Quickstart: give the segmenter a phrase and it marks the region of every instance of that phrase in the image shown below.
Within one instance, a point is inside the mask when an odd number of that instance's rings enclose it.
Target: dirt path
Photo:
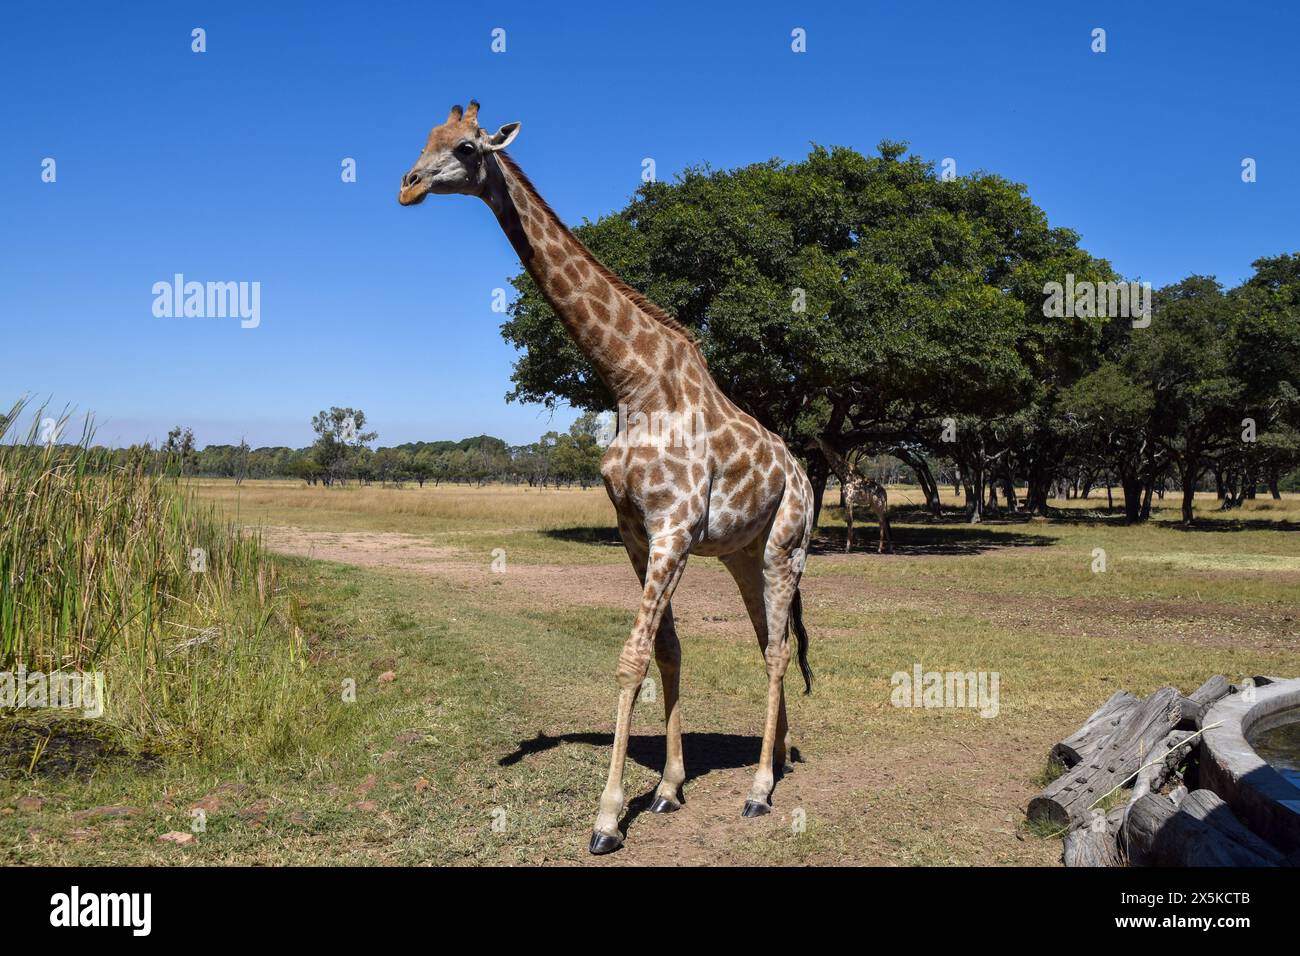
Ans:
[[[971,590],[935,592],[921,586],[901,586],[870,578],[870,562],[901,560],[897,556],[821,554],[815,560],[823,566],[862,563],[862,576],[839,573],[806,576],[803,587],[807,607],[865,616],[896,612],[903,607],[931,615],[950,611],[958,601],[964,610],[1004,627],[1028,628],[1065,637],[1103,637],[1146,641],[1163,633],[1184,643],[1226,647],[1294,647],[1300,636],[1300,613],[1236,610],[1228,617],[1221,606],[1187,599],[1116,601],[1112,598],[1056,597],[1013,593],[989,594]],[[462,549],[432,546],[419,536],[386,532],[329,532],[274,526],[263,529],[264,540],[273,551],[364,567],[433,576],[453,587],[470,591],[497,587],[523,601],[594,607],[631,607],[639,592],[631,567],[621,564],[509,564],[504,573],[493,573],[489,560],[470,560]],[[715,560],[695,559],[683,577],[672,602],[675,618],[696,633],[748,641],[755,637],[731,577]],[[834,639],[834,628],[821,633]]]
[[[744,734],[720,734],[717,727],[688,726],[685,746],[694,777],[686,784],[684,809],[667,817],[644,812],[647,794],[629,783],[630,838],[624,849],[610,858],[594,859],[579,844],[557,862],[581,865],[753,864],[799,840],[814,840],[796,856],[800,861],[886,865],[922,863],[1055,864],[1059,850],[1055,842],[1025,836],[1018,827],[1031,789],[1027,782],[1041,765],[1043,748],[1038,736],[1012,724],[954,736],[900,727],[896,739],[822,741],[778,786],[771,817],[743,820],[738,812],[751,783],[755,757],[734,741],[751,739],[745,713],[735,727]],[[315,559],[436,578],[440,585],[472,595],[549,608],[631,606],[637,591],[632,569],[615,564],[569,565],[512,564],[499,575],[484,561],[469,561],[458,549],[433,546],[413,535],[371,532],[327,532],[275,527],[264,529],[264,540],[272,550]],[[690,635],[753,642],[753,633],[731,577],[714,562],[695,562],[673,599],[676,616]],[[863,594],[862,581],[845,575],[829,575],[809,581],[809,600],[859,614],[908,595]],[[588,709],[591,732],[612,731],[595,688],[581,694],[551,687],[549,735],[574,731],[564,724]],[[567,758],[557,745],[519,757],[543,770],[558,769]],[[519,674],[507,648],[496,648],[493,657]],[[642,757],[644,767],[655,767],[662,756]],[[711,705],[727,710],[736,704],[715,698]],[[637,746],[646,751],[660,746],[642,739]]]

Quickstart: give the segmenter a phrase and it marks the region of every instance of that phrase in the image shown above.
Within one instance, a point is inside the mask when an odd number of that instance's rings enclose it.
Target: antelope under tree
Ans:
[[[685,778],[679,697],[680,648],[669,603],[691,553],[718,557],[734,577],[758,637],[768,677],[767,710],[758,767],[742,812],[747,818],[768,813],[776,772],[792,770],[783,681],[791,655],[789,632],[793,625],[806,690],[812,689],[799,587],[812,527],[812,489],[804,470],[782,441],[733,404],[716,385],[690,332],[611,273],[571,234],[504,150],[519,135],[520,123],[508,123],[492,134],[477,125],[479,105],[472,100],[468,109],[453,107],[446,121],[432,129],[420,157],[401,181],[399,203],[417,205],[430,194],[476,195],[488,204],[528,272],[620,406],[637,415],[679,423],[670,440],[634,441],[622,430],[604,456],[600,473],[617,514],[618,530],[643,589],[637,617],[617,662],[617,718],[608,778],[599,803],[589,850],[599,855],[622,846],[623,776],[632,711],[653,655],[663,681],[667,760],[650,809],[663,814],[681,808]]]

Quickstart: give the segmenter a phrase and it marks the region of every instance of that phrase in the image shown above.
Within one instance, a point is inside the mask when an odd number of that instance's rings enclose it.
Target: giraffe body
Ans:
[[[885,488],[867,476],[841,455],[823,439],[818,439],[828,462],[843,488],[846,525],[846,553],[851,551],[855,510],[868,510],[875,515],[879,528],[878,553],[883,553],[886,549],[893,550],[887,513],[888,505],[887,493]]]
[[[620,405],[636,419],[670,423],[669,429],[621,429],[603,457],[601,475],[617,516],[619,533],[643,589],[638,614],[616,665],[618,696],[613,752],[590,843],[592,853],[607,853],[622,845],[623,777],[632,709],[653,656],[663,682],[666,735],[666,765],[651,808],[659,813],[679,809],[685,777],[679,695],[681,653],[670,601],[690,554],[719,557],[735,579],[758,638],[768,677],[767,711],[758,766],[743,815],[767,814],[777,769],[791,769],[783,679],[791,657],[790,626],[797,636],[799,664],[810,690],[799,586],[812,528],[813,494],[806,473],[781,440],[730,401],[712,379],[704,359],[688,331],[606,270],[557,218],[515,164],[501,151],[518,133],[518,124],[508,124],[492,135],[478,128],[476,102],[466,112],[454,107],[447,121],[433,129],[420,159],[403,180],[399,201],[413,206],[431,193],[475,194],[487,202],[539,288]]]
[[[844,485],[847,533],[846,534],[846,552],[851,550],[853,525],[855,509],[866,509],[875,515],[879,526],[879,538],[878,553],[882,553],[888,548],[892,550],[889,534],[889,524],[887,514],[888,503],[886,490],[873,480],[865,476],[850,477]]]

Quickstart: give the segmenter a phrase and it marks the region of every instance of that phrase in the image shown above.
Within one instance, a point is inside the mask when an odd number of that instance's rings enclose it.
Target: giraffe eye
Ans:
[[[456,146],[454,151],[458,156],[467,157],[472,155],[475,153],[475,149],[472,143],[468,141],[463,141]]]

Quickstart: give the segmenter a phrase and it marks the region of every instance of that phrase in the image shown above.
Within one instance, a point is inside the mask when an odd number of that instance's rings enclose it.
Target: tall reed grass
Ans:
[[[323,703],[304,676],[303,644],[292,603],[256,536],[243,534],[176,478],[148,473],[144,461],[122,466],[92,447],[89,425],[76,444],[41,443],[38,428],[46,410],[37,408],[25,442],[8,435],[26,408],[20,402],[0,425],[0,670],[103,672],[104,715],[96,733],[107,731],[136,750],[185,754],[231,752],[247,756],[283,754],[301,745],[295,733]]]

